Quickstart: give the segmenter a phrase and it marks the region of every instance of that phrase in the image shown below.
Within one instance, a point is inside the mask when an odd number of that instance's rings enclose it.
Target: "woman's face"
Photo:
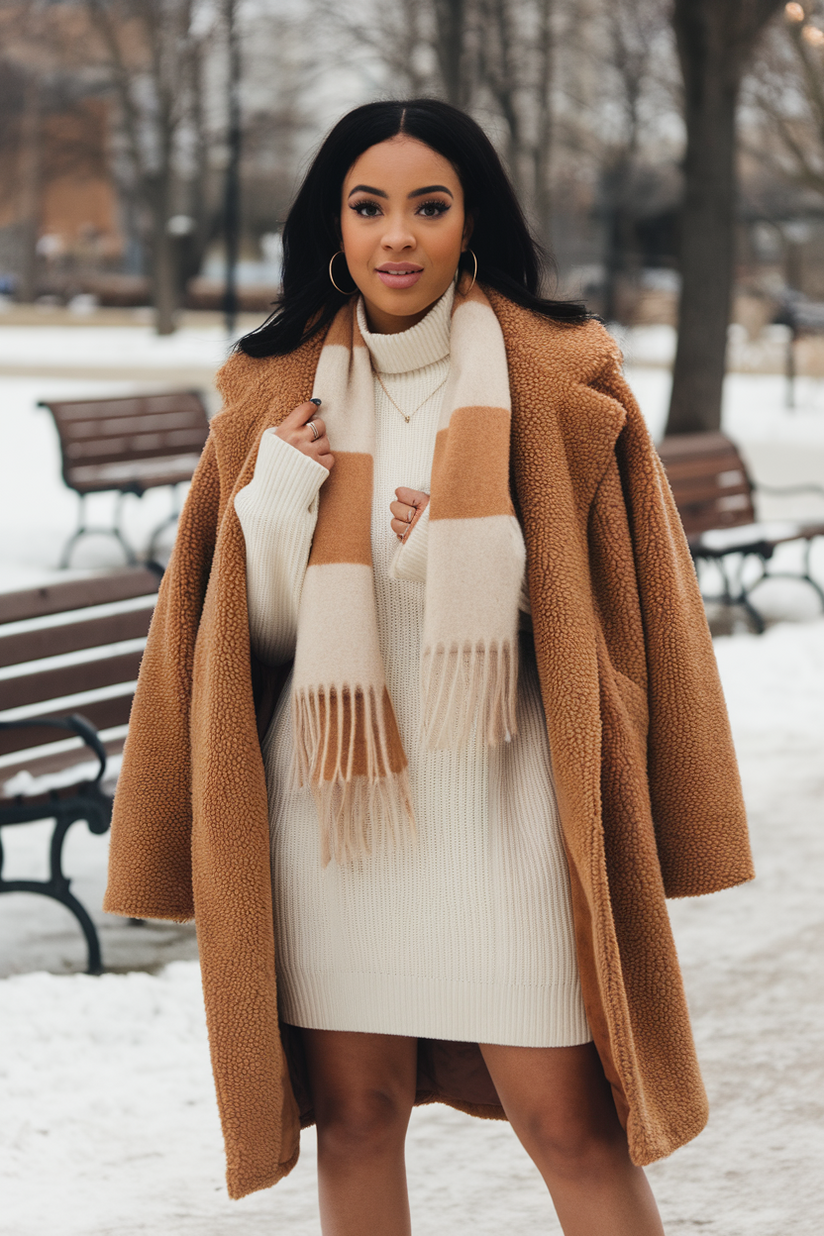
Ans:
[[[455,274],[461,253],[468,243],[472,223],[465,217],[463,192],[457,172],[450,162],[419,140],[400,135],[368,148],[352,166],[343,183],[340,223],[341,243],[351,276],[363,296],[370,328],[378,333],[397,333],[417,323],[445,291]]]

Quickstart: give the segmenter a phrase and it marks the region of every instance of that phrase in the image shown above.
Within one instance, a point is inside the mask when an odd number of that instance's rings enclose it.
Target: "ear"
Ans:
[[[475,221],[473,215],[467,214],[465,220],[462,237],[462,252],[465,252],[468,247],[474,228]]]

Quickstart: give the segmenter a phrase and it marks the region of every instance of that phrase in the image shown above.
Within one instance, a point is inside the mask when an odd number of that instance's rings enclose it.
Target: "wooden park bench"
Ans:
[[[790,521],[758,522],[753,498],[758,491],[784,495],[808,492],[824,496],[824,488],[814,485],[779,487],[756,484],[749,475],[736,445],[721,433],[698,433],[666,437],[658,446],[695,563],[713,562],[721,575],[722,593],[704,599],[744,609],[758,633],[764,630],[764,619],[751,601],[751,592],[767,579],[783,577],[802,580],[815,590],[824,608],[824,591],[810,572],[810,556],[813,539],[824,535],[824,519],[800,522]],[[804,542],[802,569],[798,572],[774,571],[769,566],[777,545],[796,541]],[[749,584],[744,577],[746,562],[752,557],[758,560],[761,573]]]
[[[62,849],[68,831],[75,822],[85,820],[92,834],[105,834],[110,824],[112,800],[104,781],[111,760],[122,752],[138,669],[156,598],[160,574],[145,568],[127,568],[104,575],[0,595],[0,893],[25,892],[47,896],[63,904],[76,918],[86,938],[89,973],[100,973],[102,965],[98,933],[86,909],[73,894],[62,868]],[[6,880],[3,876],[2,828],[53,819],[48,880]]]
[[[74,547],[82,537],[91,533],[104,533],[118,540],[129,564],[137,563],[137,556],[123,534],[121,523],[123,499],[128,493],[140,497],[150,488],[171,486],[176,496],[178,485],[191,479],[209,432],[207,412],[202,396],[194,390],[147,395],[66,401],[42,401],[37,405],[48,409],[53,415],[60,438],[63,480],[80,496],[79,525],[65,545],[59,566],[68,566]],[[85,516],[85,499],[89,493],[115,492],[117,496],[114,520],[109,527],[88,527]],[[176,521],[180,508],[175,500],[172,512],[151,534],[146,556],[152,560],[160,531]]]

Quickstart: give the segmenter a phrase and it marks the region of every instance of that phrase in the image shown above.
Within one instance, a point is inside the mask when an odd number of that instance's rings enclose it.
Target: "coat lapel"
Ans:
[[[512,436],[513,476],[525,534],[534,638],[560,816],[570,871],[578,961],[588,1019],[622,1121],[629,1116],[626,1071],[615,1058],[613,1044],[631,1038],[629,1011],[621,983],[603,990],[604,975],[620,975],[620,954],[610,907],[601,788],[603,747],[597,608],[592,588],[587,530],[593,498],[614,457],[615,444],[627,418],[623,407],[599,389],[585,362],[605,353],[593,348],[584,327],[573,332],[533,318],[518,330],[504,328],[512,386],[513,427]]]

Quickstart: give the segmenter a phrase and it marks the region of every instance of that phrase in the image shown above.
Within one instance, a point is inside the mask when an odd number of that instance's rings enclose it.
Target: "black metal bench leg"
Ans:
[[[180,519],[181,505],[179,497],[179,485],[172,485],[172,510],[169,515],[154,528],[151,534],[146,551],[146,562],[153,562],[159,536],[166,528],[173,525]]]
[[[822,610],[824,610],[824,591],[816,579],[812,576],[810,568],[810,563],[813,540],[807,540],[805,546],[803,561],[804,570],[801,578],[811,586],[817,594],[821,602]]]
[[[127,565],[132,566],[137,565],[138,558],[134,550],[125,537],[121,529],[122,506],[126,495],[122,492],[118,492],[114,521],[111,527],[87,527],[85,520],[85,501],[86,495],[80,495],[81,509],[78,527],[66,543],[59,562],[59,569],[66,569],[69,565],[73,549],[83,536],[96,534],[112,536],[118,543],[124,554]]]
[[[730,577],[730,567],[721,557],[712,559],[721,577],[723,590],[719,597],[708,596],[701,591],[705,601],[719,603],[728,608],[738,608],[743,609],[757,634],[763,634],[765,630],[765,621],[750,599],[749,594],[752,589],[748,589],[743,582],[743,573],[747,558],[741,556],[737,577],[734,584]],[[764,577],[764,565],[762,560],[762,575],[752,587],[757,586]]]
[[[85,517],[85,495],[79,495],[80,508],[78,526],[65,545],[59,563],[59,569],[64,569],[68,568],[72,551],[76,543],[86,534]]]
[[[50,883],[37,881],[17,880],[8,881],[0,879],[0,893],[25,892],[45,896],[58,902],[70,911],[78,921],[86,940],[88,961],[86,973],[97,976],[103,972],[99,939],[95,925],[82,904],[69,890],[69,881],[65,881],[64,887],[58,888]]]
[[[808,540],[805,545],[803,556],[803,572],[781,571],[772,571],[768,569],[766,562],[762,562],[763,569],[761,577],[750,586],[749,592],[766,580],[781,579],[789,579],[807,583],[815,592],[824,611],[824,590],[815,578],[811,575],[810,561],[812,546],[812,541]]]
[[[136,565],[138,561],[136,553],[126,539],[121,529],[122,512],[125,496],[124,492],[119,491],[116,499],[115,518],[112,533],[118,541],[122,548],[126,557],[127,565],[131,566]]]
[[[68,829],[81,818],[76,815],[66,816],[58,813],[50,842],[50,875],[48,881],[21,880],[6,880],[2,877],[3,857],[2,843],[0,846],[0,894],[22,892],[45,896],[60,903],[73,914],[84,934],[87,950],[87,974],[94,975],[102,973],[103,968],[99,938],[95,925],[86,909],[70,890],[70,881],[65,875],[62,868],[62,849]],[[97,821],[88,821],[96,826],[91,829],[96,832],[103,831]]]

